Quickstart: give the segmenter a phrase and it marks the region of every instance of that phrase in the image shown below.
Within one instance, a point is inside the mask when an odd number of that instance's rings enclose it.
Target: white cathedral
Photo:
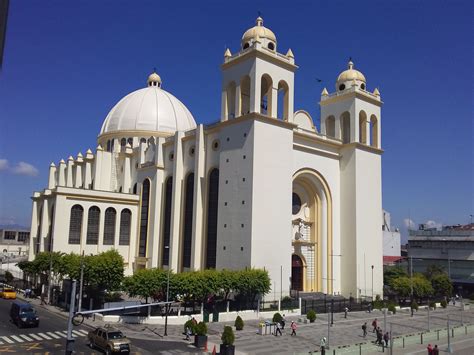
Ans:
[[[154,72],[148,77],[147,86],[128,94],[114,106],[105,119],[97,139],[97,148],[50,165],[48,187],[33,195],[30,260],[40,251],[55,251],[94,254],[114,248],[124,257],[127,275],[141,268],[170,268],[176,272],[211,268],[220,269],[265,268],[270,274],[273,295],[279,298],[294,290],[358,296],[382,294],[383,283],[381,214],[382,209],[381,176],[381,100],[379,90],[369,92],[364,75],[355,69],[351,61],[337,79],[334,92],[323,90],[320,98],[321,126],[319,132],[308,112],[294,109],[294,75],[297,68],[292,50],[280,54],[275,34],[263,25],[263,21],[259,16],[255,26],[244,33],[238,52],[225,51],[222,72],[221,118],[219,122],[210,125],[196,124],[192,114],[181,101],[163,89],[161,77]]]

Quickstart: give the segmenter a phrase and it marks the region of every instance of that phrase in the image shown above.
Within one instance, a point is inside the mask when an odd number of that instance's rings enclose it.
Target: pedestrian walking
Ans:
[[[281,328],[283,331],[286,323],[285,317],[285,314],[284,313],[281,321]]]
[[[372,305],[370,302],[368,305],[368,312],[371,313],[372,309]]]
[[[190,341],[188,340],[190,340],[191,330],[189,326],[187,326],[186,329],[186,340]]]
[[[376,317],[372,323],[373,329],[373,333],[375,333],[377,329],[377,319]]]
[[[320,347],[321,355],[325,355],[326,343],[326,337],[322,337],[324,338],[321,338],[320,343]]]
[[[296,336],[296,334],[297,324],[293,321],[292,320],[290,327],[292,331],[291,334],[292,337],[293,335]]]
[[[280,336],[282,336],[281,327],[280,323],[278,321],[276,324],[275,332],[275,336],[279,336],[278,335],[279,332]]]
[[[429,355],[433,355],[433,348],[431,344],[428,344],[427,348],[428,354]]]
[[[346,307],[344,309],[344,318],[347,319],[347,317],[349,309]]]
[[[381,328],[377,328],[376,332],[377,330],[376,337],[377,337],[376,344],[381,345],[383,345],[383,334]]]
[[[388,343],[390,339],[390,336],[388,332],[386,332],[383,337],[384,343],[385,341],[385,346],[388,347]]]
[[[439,355],[439,350],[438,345],[435,345],[435,348],[434,346],[432,354],[435,355]]]
[[[365,322],[362,326],[363,333],[363,337],[365,338],[367,334],[367,322]]]

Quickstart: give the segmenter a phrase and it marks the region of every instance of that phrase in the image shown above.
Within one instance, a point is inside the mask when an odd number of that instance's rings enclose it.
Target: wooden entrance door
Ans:
[[[303,263],[301,259],[298,255],[293,254],[292,257],[292,268],[291,285],[291,289],[294,290],[303,291]]]

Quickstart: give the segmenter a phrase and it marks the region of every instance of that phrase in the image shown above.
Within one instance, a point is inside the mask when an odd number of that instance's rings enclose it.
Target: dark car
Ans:
[[[109,327],[100,327],[89,332],[88,335],[89,346],[92,348],[96,347],[102,349],[106,354],[119,353],[124,353],[129,354],[130,352],[131,341],[125,337],[121,331],[115,328]]]
[[[13,323],[14,323],[19,327],[28,327],[26,326],[39,327],[39,318],[37,315],[35,310],[31,304],[17,301],[12,303],[10,311],[10,317]]]

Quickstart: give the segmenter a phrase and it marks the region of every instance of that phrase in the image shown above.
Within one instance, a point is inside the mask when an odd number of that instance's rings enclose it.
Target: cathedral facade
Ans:
[[[219,122],[209,125],[197,124],[186,106],[163,88],[160,76],[155,72],[149,76],[146,87],[130,93],[118,102],[106,117],[97,139],[97,148],[50,165],[48,185],[42,192],[34,192],[31,229],[30,260],[40,251],[55,251],[94,254],[114,248],[124,257],[127,275],[141,268],[163,267],[179,272],[211,268],[220,269],[265,268],[269,273],[274,297],[287,296],[291,290],[358,296],[382,294],[383,285],[381,213],[382,209],[381,168],[381,98],[377,89],[369,93],[364,75],[355,69],[352,61],[337,78],[334,93],[324,89],[320,97],[321,125],[319,131],[307,111],[294,109],[294,76],[297,68],[291,48],[284,54],[278,52],[276,36],[258,17],[256,25],[244,33],[239,50],[234,54],[226,49],[222,66],[221,118]]]

